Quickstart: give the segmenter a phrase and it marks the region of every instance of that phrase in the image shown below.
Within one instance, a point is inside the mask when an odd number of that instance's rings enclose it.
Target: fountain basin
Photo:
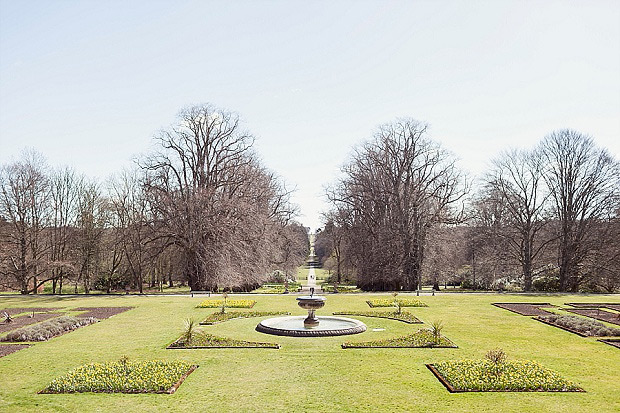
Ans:
[[[305,337],[311,337],[334,336],[356,334],[366,331],[366,325],[358,320],[342,317],[323,316],[319,317],[317,325],[313,326],[308,326],[305,322],[306,316],[288,316],[267,319],[262,321],[257,325],[256,330],[263,333],[282,336]]]
[[[301,296],[296,298],[297,302],[300,307],[308,310],[312,309],[314,310],[322,308],[325,304],[326,297],[322,296]]]

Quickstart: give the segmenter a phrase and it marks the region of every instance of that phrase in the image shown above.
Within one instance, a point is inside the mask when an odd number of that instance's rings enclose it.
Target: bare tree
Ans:
[[[4,268],[5,275],[15,280],[22,294],[36,293],[38,289],[46,280],[38,278],[45,272],[47,264],[46,250],[47,246],[43,238],[43,232],[49,217],[47,208],[48,190],[48,180],[44,158],[37,152],[29,150],[23,152],[20,160],[4,166],[0,170],[0,215],[9,223],[10,227],[5,233],[4,246],[2,253],[7,264]]]
[[[487,193],[500,198],[496,201],[502,205],[506,216],[501,231],[497,231],[498,235],[504,238],[505,244],[516,260],[520,263],[523,276],[525,291],[530,291],[532,287],[532,276],[535,260],[550,240],[540,240],[541,231],[548,221],[545,216],[545,210],[548,193],[545,189],[543,180],[544,164],[539,153],[534,151],[513,150],[504,153],[493,162],[493,168],[486,178],[486,184],[493,189]]]
[[[277,269],[284,272],[286,279],[293,278],[297,268],[304,263],[308,256],[309,252],[309,239],[307,229],[298,223],[293,222],[282,227],[277,235],[274,256],[274,264]]]
[[[252,151],[254,138],[241,128],[238,115],[207,105],[189,107],[181,112],[177,124],[161,132],[157,139],[161,149],[140,163],[147,173],[146,185],[151,213],[154,218],[153,226],[158,232],[158,238],[164,239],[180,251],[186,264],[183,272],[193,290],[211,290],[223,286],[247,286],[265,275],[271,265],[271,259],[265,251],[265,240],[275,235],[273,225],[284,225],[293,212],[288,201],[289,192],[283,189],[276,177],[261,166]]]
[[[149,225],[150,218],[148,212],[149,205],[143,184],[145,180],[142,170],[125,171],[119,175],[117,180],[111,182],[110,190],[112,194],[110,203],[113,209],[119,234],[119,243],[123,252],[123,258],[128,271],[131,275],[134,287],[142,294],[145,274],[150,262],[155,263],[157,254],[162,251],[149,251],[149,244],[153,237],[152,229]]]
[[[611,219],[618,204],[620,181],[620,165],[606,150],[597,148],[591,138],[576,131],[566,129],[554,132],[544,138],[539,147],[547,164],[543,175],[550,192],[557,226],[559,279],[561,291],[576,290],[587,273],[582,267],[589,255],[598,249],[605,238],[600,236],[601,222],[607,222]]]
[[[80,183],[83,178],[78,176],[75,171],[69,168],[54,169],[50,182],[50,198],[53,211],[50,231],[50,271],[52,278],[52,293],[62,293],[63,284],[65,277],[76,272],[71,257],[71,242],[75,235],[75,230],[78,190]]]
[[[336,208],[349,211],[352,224],[348,235],[359,254],[356,260],[358,283],[363,289],[420,289],[422,264],[427,233],[434,225],[456,221],[455,207],[465,194],[465,180],[456,167],[454,158],[446,151],[427,137],[427,126],[411,119],[400,119],[395,122],[381,126],[373,139],[355,150],[352,160],[343,167],[344,177],[327,195]]]
[[[90,293],[92,282],[99,273],[101,265],[101,242],[106,223],[105,201],[96,182],[83,180],[78,190],[76,229],[76,246],[78,253],[78,261],[77,265],[78,273],[78,277],[75,281],[74,290],[77,294],[78,288],[78,284],[81,280],[86,294]]]

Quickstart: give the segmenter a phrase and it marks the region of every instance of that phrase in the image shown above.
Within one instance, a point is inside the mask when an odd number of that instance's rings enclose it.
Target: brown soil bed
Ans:
[[[39,313],[43,313],[53,311],[59,309],[56,307],[29,307],[31,308],[25,307],[27,308],[7,308],[0,310],[0,316],[3,312],[7,312],[9,315],[14,316],[23,313],[33,313],[31,312]]]
[[[0,323],[0,333],[6,332],[40,322],[53,318],[58,317],[62,314],[59,313],[35,313],[34,317],[30,317],[27,315],[25,315],[13,318],[13,322],[9,323],[4,322]]]
[[[564,303],[573,307],[582,308],[605,308],[620,312],[620,304],[616,303]]]
[[[492,305],[521,315],[527,316],[531,316],[548,315],[550,312],[540,308],[541,307],[558,307],[549,303],[492,303]]]
[[[92,317],[96,318],[100,320],[106,319],[110,317],[124,312],[134,308],[135,307],[79,307],[72,310],[75,311],[85,311],[85,313],[79,315],[80,318],[85,318]]]
[[[25,344],[12,344],[10,345],[0,344],[0,357],[3,357],[30,346],[31,345]]]
[[[619,349],[620,349],[620,339],[598,339],[597,341],[603,342],[604,343],[615,347]]]
[[[613,313],[608,311],[602,310],[599,308],[595,309],[589,308],[575,308],[573,309],[564,309],[565,311],[592,318],[597,320],[615,324],[620,326],[620,313]]]

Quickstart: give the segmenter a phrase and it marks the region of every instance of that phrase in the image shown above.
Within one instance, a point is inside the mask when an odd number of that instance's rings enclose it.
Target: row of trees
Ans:
[[[429,138],[426,124],[409,119],[401,119],[380,127],[372,139],[356,148],[351,158],[342,168],[342,177],[326,192],[332,207],[325,215],[325,227],[317,236],[315,248],[320,259],[334,270],[336,283],[344,278],[356,278],[359,287],[370,290],[414,290],[424,282],[466,282],[473,287],[498,287],[515,284],[527,291],[534,287],[573,292],[587,284],[611,292],[620,285],[620,165],[606,150],[597,147],[591,138],[571,130],[556,131],[547,136],[532,150],[509,150],[494,160],[491,168],[475,185],[476,191],[456,166],[454,157]]]
[[[143,285],[173,285],[174,280],[185,281],[193,290],[211,290],[225,288],[246,290],[256,287],[276,268],[290,275],[306,259],[309,250],[307,229],[293,221],[296,211],[290,201],[291,193],[276,175],[262,165],[253,150],[254,137],[242,128],[238,115],[207,105],[183,109],[176,124],[156,136],[157,150],[140,158],[132,169],[116,175],[104,184],[89,179],[68,168],[50,169],[42,156],[33,151],[26,151],[19,160],[0,167],[0,282],[4,288],[17,288],[23,293],[35,292],[45,283],[50,283],[54,292],[62,292],[63,286],[70,282],[76,292],[80,284],[87,293],[92,289],[134,288],[142,292]]]

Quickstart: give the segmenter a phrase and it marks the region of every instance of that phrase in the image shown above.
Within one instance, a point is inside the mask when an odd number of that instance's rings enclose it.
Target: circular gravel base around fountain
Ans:
[[[256,330],[263,333],[282,336],[305,337],[313,337],[334,336],[356,334],[366,331],[366,325],[360,321],[348,318],[327,316],[318,317],[319,321],[319,325],[311,328],[304,327],[304,320],[307,316],[289,316],[287,317],[281,317],[271,318],[264,320],[257,325]]]

